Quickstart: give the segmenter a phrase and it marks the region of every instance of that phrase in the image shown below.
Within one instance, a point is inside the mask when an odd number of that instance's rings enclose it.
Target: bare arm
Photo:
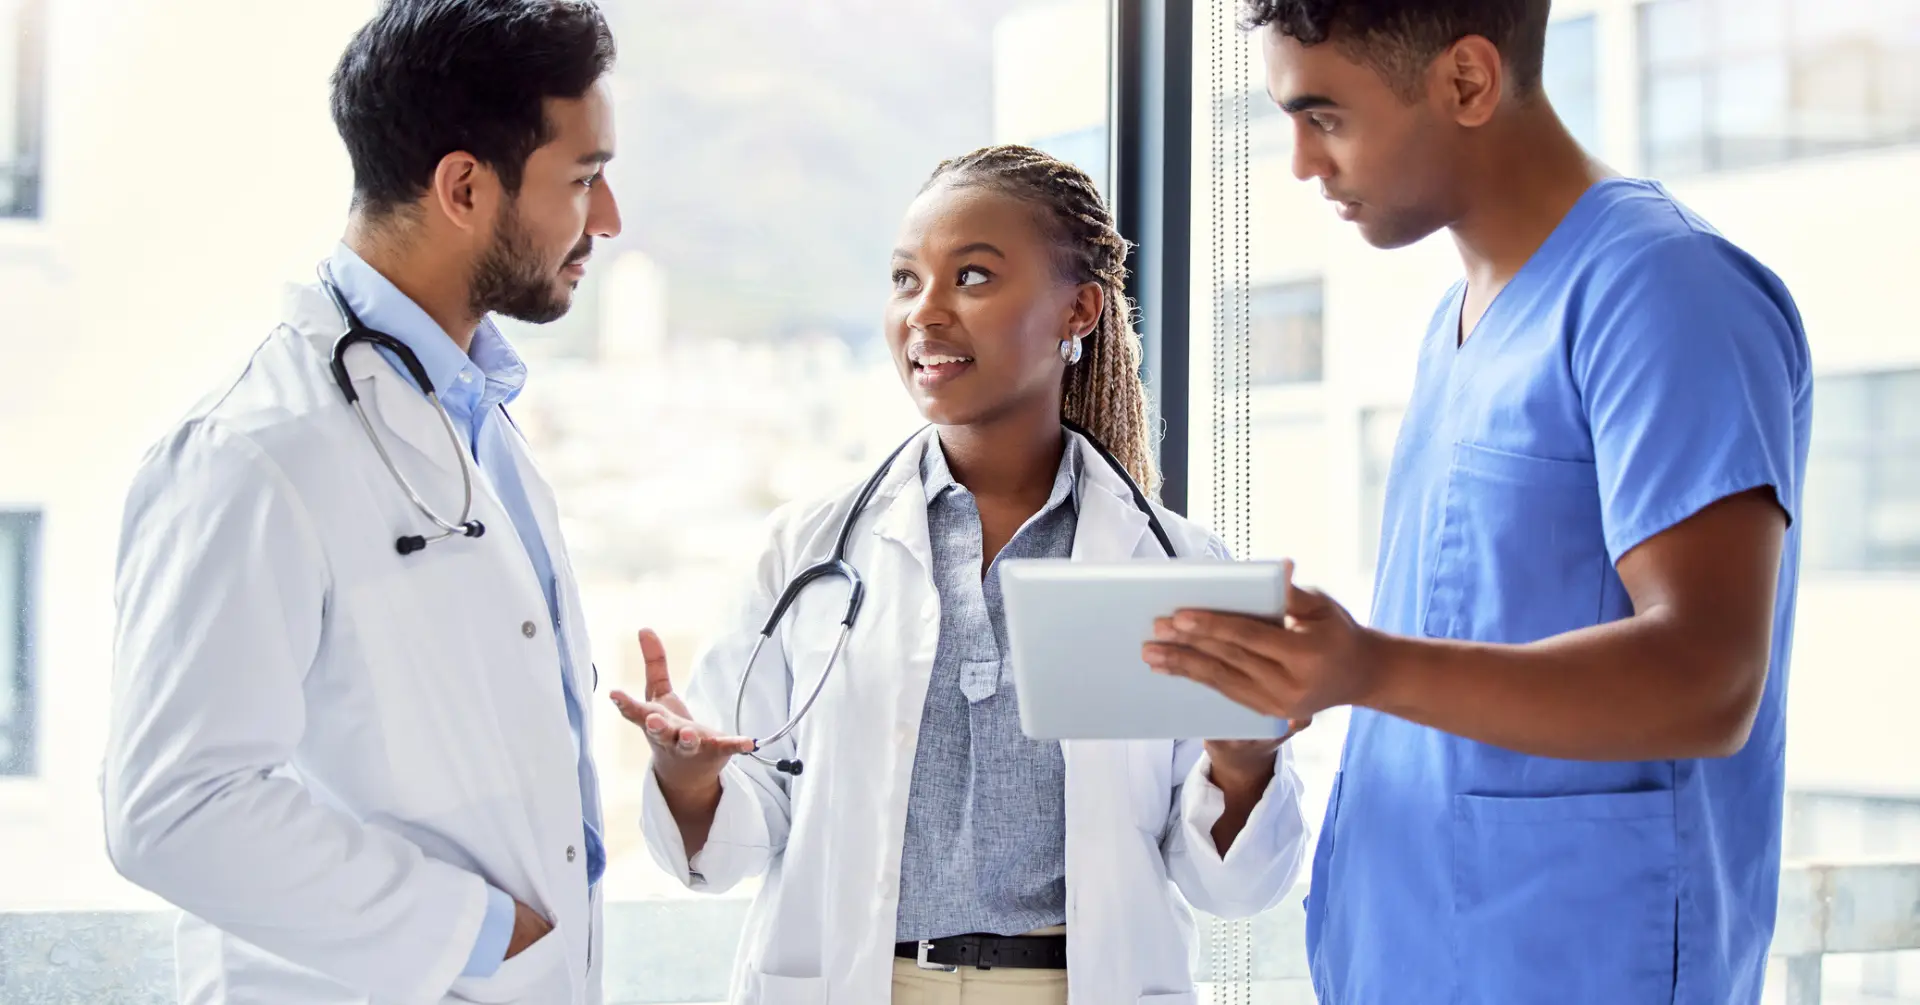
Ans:
[[[1391,636],[1358,626],[1346,611],[1324,595],[1298,588],[1290,597],[1286,624],[1203,612],[1184,612],[1160,625],[1160,641],[1147,646],[1146,659],[1165,672],[1191,677],[1265,713],[1295,718],[1343,703],[1368,707],[1460,736],[1537,756],[1590,760],[1641,760],[1727,756],[1744,746],[1762,694],[1770,661],[1775,593],[1787,521],[1771,490],[1761,489],[1722,499],[1624,554],[1617,567],[1635,611],[1625,619],[1521,646]]]

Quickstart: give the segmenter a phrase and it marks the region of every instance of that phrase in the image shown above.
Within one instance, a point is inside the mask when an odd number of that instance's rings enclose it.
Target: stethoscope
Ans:
[[[839,634],[826,663],[806,700],[777,732],[756,741],[748,756],[783,773],[797,777],[804,768],[801,759],[769,759],[758,751],[791,735],[819,697],[849,637],[863,601],[864,584],[857,570],[845,559],[853,527],[899,455],[922,434],[918,432],[893,450],[863,486],[840,524],[834,549],[827,559],[804,568],[790,580],[765,623],[747,661],[737,693],[734,721],[737,730],[742,717],[749,679],[762,649],[776,632],[784,615],[806,587],[823,578],[840,578],[848,584],[849,592]],[[1123,464],[1088,432],[1072,422],[1063,420],[1064,428],[1084,438],[1126,484],[1137,507],[1146,515],[1150,530],[1169,558],[1176,557],[1174,546],[1141,489],[1126,470]]]
[[[330,366],[334,379],[389,473],[417,509],[439,529],[432,535],[402,535],[396,539],[395,548],[403,556],[421,551],[430,545],[456,537],[479,538],[486,532],[483,523],[471,518],[474,501],[474,478],[468,452],[453,421],[416,354],[400,340],[365,326],[347,303],[326,265],[320,267],[321,284],[342,318],[345,329],[336,340],[331,351]],[[437,411],[459,462],[463,487],[463,503],[459,519],[450,521],[440,516],[416,490],[397,467],[369,419],[346,368],[345,355],[349,347],[362,343],[384,348],[396,356]]]

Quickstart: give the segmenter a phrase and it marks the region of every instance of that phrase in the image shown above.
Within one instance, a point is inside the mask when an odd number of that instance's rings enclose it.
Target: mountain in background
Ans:
[[[615,80],[620,154],[608,171],[626,226],[610,250],[642,250],[667,269],[669,326],[676,338],[764,339],[823,329],[857,342],[876,330],[888,291],[887,263],[901,213],[938,162],[991,141],[993,26],[1022,0],[748,0],[613,0],[605,4],[621,47]]]

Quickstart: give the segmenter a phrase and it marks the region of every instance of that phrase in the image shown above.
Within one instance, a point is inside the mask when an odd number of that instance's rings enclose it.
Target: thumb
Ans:
[[[645,666],[645,699],[651,702],[673,692],[664,644],[652,629],[641,629],[637,635]]]
[[[1310,619],[1323,614],[1333,603],[1330,597],[1316,589],[1296,584],[1289,584],[1286,606],[1286,615],[1295,618]]]

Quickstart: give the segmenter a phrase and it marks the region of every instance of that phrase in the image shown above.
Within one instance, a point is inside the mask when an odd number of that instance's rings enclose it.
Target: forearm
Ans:
[[[723,787],[718,775],[705,781],[671,783],[656,772],[655,777],[663,798],[679,832],[686,857],[690,860],[701,852],[708,841],[723,794]]]
[[[1360,704],[1436,729],[1525,754],[1573,760],[1654,760],[1728,756],[1743,746],[1765,680],[1766,656],[1729,657],[1728,647],[1658,610],[1520,646],[1374,635],[1370,643],[1378,684]]]

